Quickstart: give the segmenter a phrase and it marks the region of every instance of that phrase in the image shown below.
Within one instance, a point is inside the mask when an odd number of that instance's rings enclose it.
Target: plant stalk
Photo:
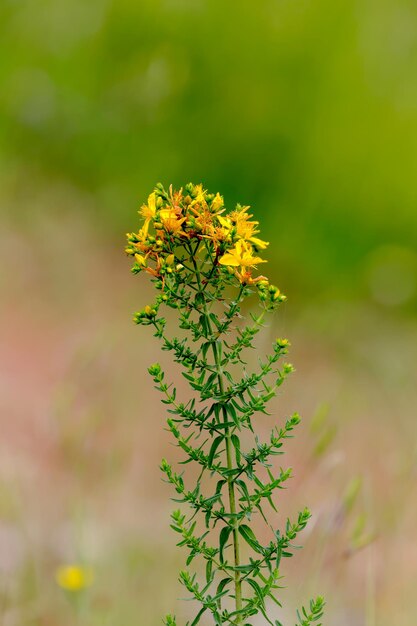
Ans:
[[[217,373],[220,394],[224,394],[224,382],[221,361],[221,352],[217,341],[213,340],[211,343],[215,365]],[[214,335],[211,322],[207,309],[207,304],[203,292],[199,269],[197,265],[195,257],[198,249],[198,246],[191,256],[196,275],[199,291],[203,296],[204,300],[203,309],[203,313],[206,319],[206,323],[211,336]],[[241,575],[239,571],[235,569],[234,574],[235,596],[235,603],[236,611],[242,610],[242,590]],[[226,426],[225,431],[226,457],[227,466],[228,470],[233,469],[233,445],[231,439],[230,427]],[[239,531],[235,523],[232,534],[233,538],[234,566],[235,568],[240,565],[240,554]],[[229,475],[228,480],[228,493],[230,514],[235,515],[237,511],[236,506],[236,500],[233,477]],[[227,423],[228,419],[225,407],[223,405],[222,410],[224,424]],[[237,626],[242,623],[242,616],[237,614],[235,624]]]
[[[214,358],[218,376],[219,388],[220,393],[224,394],[224,383],[221,362],[221,353],[219,353],[217,341],[212,343]],[[236,611],[242,610],[242,594],[241,575],[239,571],[235,569],[234,575],[235,589],[235,597]],[[228,470],[233,469],[233,464],[232,451],[233,445],[231,439],[230,427],[225,426],[226,457]],[[236,505],[236,500],[233,477],[229,475],[228,480],[228,490],[230,513],[234,516],[237,512]],[[240,566],[240,554],[239,533],[238,528],[235,524],[233,531],[234,567]],[[227,413],[223,405],[222,410],[224,424],[228,421]],[[241,624],[241,615],[237,615],[236,624]]]

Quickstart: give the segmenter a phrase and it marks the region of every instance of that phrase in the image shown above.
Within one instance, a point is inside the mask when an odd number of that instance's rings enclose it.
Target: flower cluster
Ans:
[[[254,274],[258,265],[267,262],[258,255],[269,243],[257,237],[259,233],[257,221],[253,220],[248,207],[239,205],[233,210],[227,213],[222,195],[208,193],[201,184],[195,185],[190,183],[176,192],[171,186],[167,192],[160,183],[149,196],[147,203],[142,206],[139,212],[144,221],[138,233],[128,233],[126,252],[135,259],[134,272],[146,271],[157,281],[159,288],[164,290],[168,276],[194,270],[193,266],[186,266],[191,254],[195,261],[204,265],[211,279],[226,278],[229,285],[232,278],[239,285],[257,285],[261,301],[265,302],[269,307],[285,299],[277,287],[270,285],[266,277]]]

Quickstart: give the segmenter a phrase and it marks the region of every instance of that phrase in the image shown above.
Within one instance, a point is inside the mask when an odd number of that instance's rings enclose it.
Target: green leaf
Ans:
[[[248,577],[245,580],[254,590],[262,606],[264,606],[264,595],[261,588],[257,582],[255,580]]]
[[[234,580],[230,577],[226,577],[221,580],[218,586],[216,591],[216,595],[213,598],[214,601],[216,601],[228,592],[225,589],[226,585]]]
[[[244,539],[252,549],[261,554],[263,554],[262,548],[257,540],[255,535],[252,529],[248,526],[243,524],[239,526],[239,532]]]
[[[250,500],[250,495],[246,484],[244,480],[240,479],[235,480],[237,486],[241,489],[243,495],[242,499],[247,501],[248,503]]]
[[[254,566],[251,564],[247,564],[249,565],[242,565],[236,566],[235,565],[234,570],[245,573],[250,572],[254,569]]]
[[[219,552],[220,558],[220,562],[223,563],[224,562],[223,558],[223,554],[224,548],[228,540],[231,533],[232,529],[230,526],[226,526],[224,527],[223,527],[220,533],[219,540],[220,551]]]
[[[240,463],[241,458],[240,445],[240,440],[238,436],[236,434],[232,434],[231,436],[231,440],[236,452],[236,461],[239,465]]]
[[[209,559],[206,564],[206,580],[207,582],[211,581],[212,577],[213,561],[210,559]]]
[[[204,359],[206,358],[207,352],[211,345],[211,342],[206,342],[202,344],[201,347],[202,354]]]
[[[211,467],[218,448],[224,439],[225,438],[221,436],[217,436],[219,437],[215,438],[210,449],[210,451],[208,457],[208,465]]]
[[[230,403],[229,402],[226,406],[227,412],[229,416],[233,421],[234,425],[238,427],[239,429],[240,425],[239,420],[234,406]]]

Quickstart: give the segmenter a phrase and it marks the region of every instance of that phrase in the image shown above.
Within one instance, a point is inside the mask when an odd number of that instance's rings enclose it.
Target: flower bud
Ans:
[[[158,376],[161,372],[161,367],[159,363],[154,363],[156,364],[152,364],[148,369],[149,374],[154,377]]]
[[[148,305],[146,305],[144,309],[144,312],[146,316],[151,317],[155,317],[157,312],[156,311],[155,309]]]
[[[276,340],[276,344],[278,348],[284,349],[290,346],[290,344],[288,340],[287,339],[277,338]]]
[[[224,202],[222,196],[218,193],[217,193],[212,202],[212,207],[214,210],[218,210],[219,209],[223,206]]]
[[[165,458],[163,458],[161,462],[161,463],[160,467],[163,472],[169,472],[171,469],[171,467]]]
[[[146,257],[142,255],[136,253],[135,256],[135,258],[137,262],[140,266],[145,267],[146,265]]]

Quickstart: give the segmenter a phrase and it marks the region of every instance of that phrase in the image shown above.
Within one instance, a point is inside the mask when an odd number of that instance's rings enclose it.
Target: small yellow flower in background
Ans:
[[[57,569],[55,577],[57,583],[61,588],[71,592],[78,592],[92,585],[94,581],[94,573],[92,568],[78,565],[69,565],[67,566],[62,566]]]

